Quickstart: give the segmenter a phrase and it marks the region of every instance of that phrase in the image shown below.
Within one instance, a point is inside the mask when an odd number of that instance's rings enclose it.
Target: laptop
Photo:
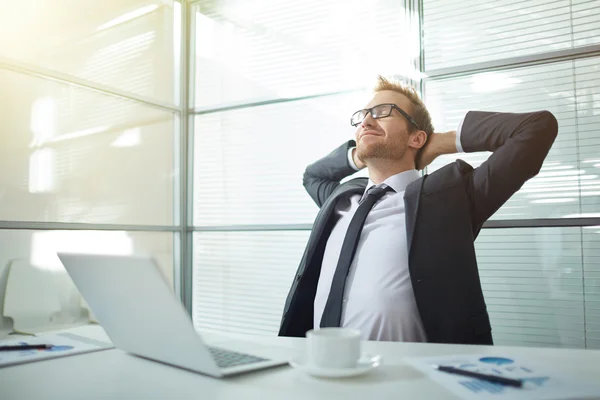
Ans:
[[[287,361],[271,359],[257,355],[243,353],[220,347],[209,347],[196,331],[185,309],[173,293],[159,268],[152,258],[135,256],[113,256],[57,253],[70,276],[97,319],[117,348],[138,356],[219,378],[287,364]]]

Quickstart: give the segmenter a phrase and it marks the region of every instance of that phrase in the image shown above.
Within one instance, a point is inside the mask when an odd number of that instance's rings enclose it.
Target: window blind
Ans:
[[[459,4],[450,0],[423,0],[423,44],[425,52],[425,70],[432,70],[520,56],[544,53],[600,43],[600,0],[555,0],[551,1],[533,0],[503,0],[492,2],[483,2],[475,0],[464,1]]]
[[[430,108],[436,129],[440,131],[455,129],[468,110],[515,112],[523,112],[548,109],[557,117],[559,124],[559,134],[539,175],[525,184],[492,218],[503,219],[555,218],[588,216],[600,213],[600,146],[599,116],[600,103],[594,99],[600,91],[600,58],[594,58],[553,63],[537,66],[471,74],[455,78],[425,81],[426,102]],[[427,170],[433,171],[456,158],[460,158],[477,167],[490,154],[475,153],[439,157]]]
[[[571,228],[483,229],[476,243],[476,247],[481,281],[492,323],[493,335],[496,344],[563,347],[585,347],[584,270],[581,228]]]
[[[257,100],[296,97],[346,90],[350,88],[364,86],[365,79],[371,79],[375,74],[414,75],[419,53],[417,25],[405,14],[403,1],[383,0],[371,3],[309,0],[301,2],[289,0],[258,0],[251,2],[231,1],[199,1],[195,15],[196,31],[196,57],[195,92],[196,106],[206,108],[217,107],[222,104],[245,103]]]
[[[194,269],[193,273],[194,291],[194,303],[193,318],[196,329],[207,332],[228,332],[267,335],[277,335],[285,300],[309,235],[309,231],[288,232],[203,232],[194,234]]]
[[[0,150],[5,167],[2,172],[3,194],[0,198],[0,219],[27,221],[167,225],[173,222],[174,117],[172,112],[144,105],[130,100],[107,95],[79,87],[0,69],[0,85],[13,95],[5,108],[11,110],[2,117],[0,136],[4,145]]]
[[[5,12],[0,15],[0,46],[3,58],[10,62],[20,62],[50,70],[120,90],[173,104],[174,100],[174,54],[174,23],[180,16],[174,13],[174,2],[170,0],[109,0],[99,3],[74,0],[62,0],[59,4],[44,1],[20,2],[3,7]]]
[[[600,226],[591,227],[483,229],[476,243],[476,247],[481,281],[492,323],[495,344],[512,345],[593,348],[600,348]]]
[[[583,282],[584,288],[585,299],[584,310],[585,312],[586,344],[588,348],[600,349],[600,226],[583,228],[582,243],[583,248],[584,276]]]
[[[196,116],[195,122],[194,183],[194,222],[197,226],[265,224],[312,224],[317,211],[316,205],[304,190],[302,178],[305,167],[354,137],[354,131],[349,122],[352,112],[362,107],[366,95],[361,92],[300,101],[288,102]]]

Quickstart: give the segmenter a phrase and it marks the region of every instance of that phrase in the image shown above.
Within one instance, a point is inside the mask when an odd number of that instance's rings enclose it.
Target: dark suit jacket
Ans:
[[[529,179],[537,174],[557,134],[558,128],[556,118],[548,111],[521,114],[480,112],[467,113],[461,129],[461,144],[465,152],[492,151],[492,155],[479,167],[474,169],[466,162],[458,160],[410,184],[404,194],[410,275],[418,309],[429,341],[439,343],[492,344],[491,327],[479,279],[474,242],[484,222],[510,198]],[[304,177],[304,187],[320,208],[305,251],[285,304],[279,335],[303,337],[307,331],[313,328],[313,306],[325,245],[336,221],[333,211],[338,200],[364,192],[367,182],[367,178],[357,178],[341,184],[340,180],[356,172],[348,165],[347,154],[354,142],[350,141],[307,168]]]

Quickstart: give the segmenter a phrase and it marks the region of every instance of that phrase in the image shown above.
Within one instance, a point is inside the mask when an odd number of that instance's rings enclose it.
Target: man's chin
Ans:
[[[368,159],[377,158],[379,158],[382,154],[382,149],[379,149],[375,146],[360,146],[360,144],[357,148],[357,152],[356,153],[359,159],[363,161],[363,162]]]
[[[368,163],[370,161],[374,161],[378,162],[382,160],[396,161],[402,158],[403,154],[395,154],[391,152],[386,149],[376,148],[372,148],[364,149],[357,148],[356,156],[364,163]]]

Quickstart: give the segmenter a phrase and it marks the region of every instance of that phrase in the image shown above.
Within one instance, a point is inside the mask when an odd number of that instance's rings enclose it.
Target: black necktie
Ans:
[[[366,217],[376,202],[388,191],[394,190],[387,186],[386,188],[371,188],[366,197],[361,203],[357,209],[351,221],[343,242],[340,255],[333,279],[330,291],[320,323],[320,327],[339,327],[341,321],[342,305],[345,285],[347,276],[353,259]]]

